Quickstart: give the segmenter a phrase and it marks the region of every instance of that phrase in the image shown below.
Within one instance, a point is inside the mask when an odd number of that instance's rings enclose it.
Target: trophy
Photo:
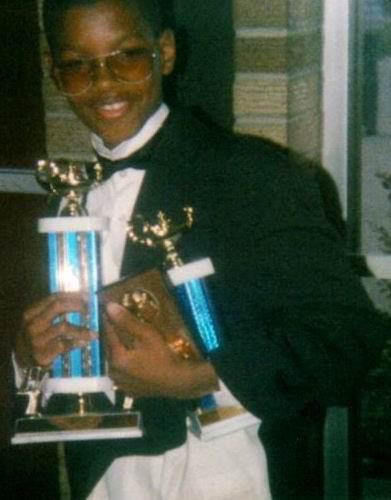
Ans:
[[[102,343],[99,336],[85,347],[78,347],[55,358],[50,370],[34,367],[27,369],[25,378],[18,392],[19,417],[16,422],[16,434],[12,440],[14,444],[40,442],[135,437],[142,436],[140,414],[131,411],[129,401],[120,396],[107,374]],[[100,287],[100,234],[107,226],[107,218],[89,217],[84,206],[86,194],[100,183],[102,170],[99,164],[60,160],[56,161],[42,160],[38,162],[36,174],[38,182],[53,196],[61,197],[59,216],[39,219],[38,224],[39,233],[47,234],[49,257],[49,292],[81,291],[86,297],[88,313],[71,312],[55,320],[68,322],[97,332],[101,331],[100,303],[97,292]],[[65,343],[73,340],[64,337],[58,340]]]
[[[176,220],[171,219],[161,210],[157,215],[156,221],[151,222],[146,220],[140,215],[135,216],[128,225],[128,236],[132,242],[151,248],[163,250],[164,258],[163,266],[168,284],[169,292],[172,294],[182,316],[186,332],[182,331],[182,341],[191,346],[187,351],[188,357],[197,356],[197,349],[201,352],[201,357],[206,358],[214,351],[220,348],[222,343],[222,337],[216,314],[208,289],[207,279],[215,273],[212,262],[208,257],[186,264],[182,260],[177,249],[177,245],[183,233],[191,229],[194,222],[194,210],[190,207],[184,207],[183,214]],[[220,390],[201,398],[195,411],[189,412],[190,422],[190,430],[202,440],[207,440],[259,423],[259,420],[243,408],[220,380]],[[160,325],[156,322],[158,329]]]

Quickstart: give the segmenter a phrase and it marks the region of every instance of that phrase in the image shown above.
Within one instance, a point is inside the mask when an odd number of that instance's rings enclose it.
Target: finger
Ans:
[[[112,331],[108,334],[110,335],[110,339],[108,343],[106,343],[106,359],[108,363],[110,370],[114,368],[118,370],[128,370],[130,366],[134,361],[133,339],[127,338],[127,343],[125,344],[119,339],[115,331]]]
[[[53,299],[52,295],[49,296],[35,303],[30,307],[24,311],[23,318],[24,323],[29,323],[34,320],[33,319],[41,314],[43,310],[49,306]]]
[[[34,328],[29,330],[31,343],[36,347],[51,341],[53,339],[62,337],[67,338],[68,337],[83,341],[89,341],[97,338],[97,333],[83,327],[75,325],[65,320],[54,323],[51,323],[45,330],[37,329],[35,332]]]
[[[105,323],[105,343],[113,349],[118,347],[122,345],[122,343],[117,333],[117,328],[111,322],[106,320]]]
[[[121,332],[126,335],[132,335],[135,340],[146,340],[154,335],[160,336],[153,326],[147,323],[141,321],[124,307],[114,302],[109,302],[106,307],[106,310],[109,321],[117,328],[116,333],[121,336]]]
[[[95,339],[99,338],[99,335],[95,332],[86,328],[75,325],[65,321],[52,325],[51,332],[51,336],[57,338],[68,339],[73,340],[77,342],[83,343],[87,343]]]
[[[47,297],[26,311],[23,318],[25,325],[32,325],[37,330],[45,329],[56,317],[71,312],[87,313],[87,305],[85,299],[85,294],[82,292],[58,292]]]
[[[59,336],[54,338],[47,342],[44,348],[40,350],[38,354],[35,359],[38,365],[46,367],[50,366],[55,358],[59,355],[63,355],[75,348],[82,348],[87,346],[88,342],[69,336]]]
[[[133,378],[128,375],[126,376],[120,371],[114,368],[111,368],[108,373],[110,378],[113,380],[117,389],[129,395],[134,396],[139,394],[140,392],[138,388],[140,384],[137,380]]]
[[[108,309],[106,309],[107,313],[108,324],[112,327],[110,331],[111,335],[115,334],[125,347],[129,348],[133,348],[139,329],[145,327],[136,317],[125,308],[115,303],[111,303],[107,305]]]
[[[109,320],[117,326],[126,329],[130,326],[131,327],[139,323],[139,320],[133,314],[129,312],[129,310],[115,302],[110,302],[106,304],[106,312]]]
[[[32,354],[35,360],[41,365],[44,358],[46,365],[48,356],[53,358],[57,355],[68,351],[75,347],[84,347],[92,340],[98,338],[98,336],[95,332],[72,325],[66,322],[62,322],[51,326],[48,330],[47,330],[32,338],[31,341]]]
[[[43,311],[49,307],[54,303],[60,301],[72,301],[70,300],[79,301],[85,301],[85,292],[56,292],[51,294],[37,302],[31,307],[26,311],[26,320],[31,321],[35,317],[40,315]]]

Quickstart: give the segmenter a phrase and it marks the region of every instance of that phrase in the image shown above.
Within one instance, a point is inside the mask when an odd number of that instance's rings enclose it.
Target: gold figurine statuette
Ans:
[[[183,233],[191,228],[194,222],[193,213],[193,207],[183,207],[184,216],[182,221],[172,221],[164,212],[159,211],[157,215],[157,222],[151,223],[143,218],[141,215],[135,216],[132,221],[128,223],[128,235],[131,241],[148,247],[157,248],[162,248],[165,252],[165,260],[167,267],[177,267],[183,264],[176,249],[176,244]]]
[[[94,163],[88,162],[60,159],[58,160],[39,160],[37,164],[36,173],[36,178],[39,184],[47,191],[53,195],[65,198],[65,205],[62,209],[60,215],[80,216],[86,214],[83,204],[84,195],[91,189],[99,185],[102,180],[102,166],[97,162]]]

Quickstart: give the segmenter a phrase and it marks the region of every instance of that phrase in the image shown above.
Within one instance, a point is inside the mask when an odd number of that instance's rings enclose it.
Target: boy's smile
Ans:
[[[62,22],[62,30],[58,35],[58,47],[53,56],[53,77],[59,87],[66,92],[60,82],[59,73],[61,67],[72,68],[87,62],[91,67],[87,77],[88,84],[76,93],[68,92],[67,99],[75,112],[88,128],[102,138],[108,147],[114,147],[126,139],[134,136],[160,104],[162,99],[162,75],[167,75],[172,71],[175,58],[175,43],[171,31],[164,31],[158,40],[135,8],[129,8],[119,0],[103,0],[91,6],[78,6],[70,9],[66,12]],[[142,80],[128,82],[116,71],[117,67],[121,70],[120,59],[139,53],[144,55],[144,61],[149,59],[145,54],[149,54],[150,60],[145,64],[149,64],[148,72],[144,72]]]

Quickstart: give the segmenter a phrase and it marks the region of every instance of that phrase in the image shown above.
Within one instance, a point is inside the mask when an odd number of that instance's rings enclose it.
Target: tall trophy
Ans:
[[[11,442],[15,444],[39,442],[136,437],[142,435],[140,415],[130,409],[125,400],[119,396],[111,380],[107,375],[102,342],[99,336],[85,347],[78,347],[55,358],[50,370],[37,367],[27,368],[25,378],[18,392],[19,417],[16,422],[16,433]],[[39,219],[38,232],[47,234],[48,248],[49,287],[51,292],[62,292],[81,291],[86,295],[87,313],[72,312],[56,319],[95,331],[99,334],[102,330],[100,304],[97,293],[101,285],[100,246],[101,233],[106,229],[108,222],[106,218],[88,216],[84,206],[87,193],[101,182],[101,168],[98,163],[94,164],[62,160],[54,161],[40,160],[38,164],[36,174],[37,180],[50,194],[61,198],[59,216]],[[65,337],[61,341],[65,342],[72,340]]]
[[[172,220],[162,210],[158,213],[155,221],[148,221],[139,215],[134,217],[128,225],[128,236],[134,243],[148,247],[163,250],[164,260],[163,264],[164,278],[169,291],[172,295],[183,319],[182,334],[177,336],[177,343],[181,346],[186,345],[185,354],[179,349],[182,358],[200,356],[207,359],[210,354],[220,348],[222,344],[222,337],[216,313],[208,289],[208,280],[215,272],[211,259],[205,258],[185,264],[179,254],[177,247],[183,233],[191,229],[194,222],[194,215],[192,207],[184,207],[183,212],[176,220]],[[258,419],[243,408],[220,380],[220,390],[200,398],[197,408],[189,413],[190,421],[190,430],[202,440],[208,440],[259,423]],[[157,328],[161,326],[156,322]]]

